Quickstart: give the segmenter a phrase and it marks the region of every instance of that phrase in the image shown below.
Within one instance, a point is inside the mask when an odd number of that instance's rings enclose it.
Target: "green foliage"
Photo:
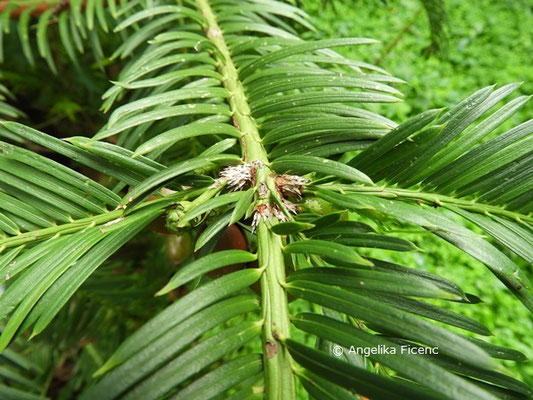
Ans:
[[[431,108],[449,106],[456,103],[469,94],[472,88],[478,88],[498,82],[523,82],[520,93],[528,96],[533,92],[532,74],[529,62],[533,42],[528,28],[533,17],[530,2],[524,0],[512,1],[500,1],[480,0],[474,4],[459,0],[446,0],[444,3],[447,15],[448,56],[445,62],[435,57],[424,57],[424,49],[431,45],[427,18],[420,16],[401,37],[397,44],[379,64],[409,83],[401,88],[408,101],[378,110],[385,115],[400,120]],[[380,1],[349,0],[345,2],[335,1],[335,9],[322,7],[321,0],[304,1],[302,6],[312,17],[312,21],[321,33],[327,37],[333,37],[353,35],[371,37],[381,41],[381,45],[364,48],[341,50],[344,55],[368,60],[377,60],[420,8],[420,0],[388,0],[385,4]],[[515,124],[533,116],[531,109],[527,108],[512,120]]]
[[[525,2],[481,2],[477,5],[449,0],[445,3],[448,16],[448,58],[444,61],[425,56],[423,49],[430,44],[424,41],[428,31],[422,17],[409,29],[390,53],[383,59],[382,64],[406,80],[408,84],[402,89],[409,100],[380,111],[396,119],[424,110],[428,107],[441,107],[458,101],[472,87],[486,85],[496,82],[524,81],[517,91],[526,95],[531,93],[531,74],[526,60],[531,48],[530,36],[524,29],[533,17]],[[425,270],[453,279],[468,292],[475,293],[484,300],[484,307],[466,307],[451,303],[449,308],[474,318],[490,328],[495,334],[488,339],[493,343],[520,349],[532,359],[533,342],[529,333],[533,329],[526,311],[517,306],[502,286],[495,281],[489,284],[479,264],[439,240],[427,235],[410,234],[410,239],[426,250],[423,254],[409,253],[401,254],[389,254],[389,260],[401,263],[414,263]],[[416,12],[418,5],[415,1],[388,1],[388,8],[380,4],[353,2],[357,7],[344,6],[341,2],[335,2],[335,9],[320,10],[319,1],[306,1],[303,6],[313,17],[313,22],[328,35],[365,33],[382,41],[381,47],[361,48],[357,53],[343,48],[343,54],[372,59],[377,59],[394,37]],[[529,362],[506,366],[532,385],[533,367]],[[529,106],[517,110],[510,120],[515,123],[525,120],[533,115]],[[531,276],[531,267],[524,266]],[[502,59],[506,60],[504,68],[501,64]],[[512,127],[509,121],[504,126]],[[464,273],[465,265],[469,273]]]
[[[72,63],[76,76],[88,75],[86,82],[101,82],[98,69],[80,65],[69,36],[91,46],[96,68],[116,71],[107,89],[100,91],[108,117],[88,129],[92,137],[70,135],[66,141],[13,120],[24,116],[8,106],[3,127],[8,133],[0,148],[0,276],[6,276],[0,299],[0,354],[19,367],[0,369],[0,392],[5,397],[107,399],[260,398],[288,400],[307,396],[352,400],[367,396],[373,399],[486,399],[531,397],[533,389],[509,375],[500,360],[524,362],[525,354],[478,339],[492,331],[474,319],[455,311],[455,306],[482,307],[479,297],[446,278],[423,270],[419,260],[401,257],[435,249],[394,230],[415,230],[445,241],[452,248],[486,267],[523,306],[523,313],[533,312],[533,294],[528,276],[533,254],[531,148],[533,122],[511,119],[530,99],[516,94],[519,84],[485,86],[445,110],[424,108],[399,124],[375,111],[401,103],[400,81],[379,67],[341,55],[342,48],[359,49],[375,43],[373,39],[354,37],[321,39],[303,10],[275,0],[134,1],[106,6],[102,0],[72,1],[69,8],[48,8],[32,18],[33,7],[22,10],[17,22],[9,18],[12,6],[3,12],[2,27],[16,23],[22,52],[29,64],[59,72]],[[77,133],[85,128],[76,118],[86,100],[62,94],[53,100],[52,115],[63,109]],[[18,369],[32,369],[15,351],[42,354],[47,358],[25,380]],[[434,3],[425,2],[434,30],[438,19]],[[100,174],[95,180],[75,170],[81,165]],[[363,357],[348,350],[353,346],[375,349]],[[59,39],[50,39],[49,26],[57,22]],[[55,56],[57,40],[68,57]],[[40,153],[61,154],[61,163]],[[109,59],[102,48],[115,44]],[[32,49],[35,45],[42,60],[35,61]],[[29,35],[35,19],[37,36]],[[57,373],[68,367],[66,379]]]

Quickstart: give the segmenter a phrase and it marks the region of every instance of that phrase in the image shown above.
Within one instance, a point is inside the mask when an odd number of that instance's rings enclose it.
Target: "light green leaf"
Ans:
[[[104,0],[96,0],[95,8],[96,14],[98,21],[104,32],[108,33],[108,28],[106,20],[106,16],[104,8]],[[109,4],[113,2],[111,1],[109,2],[105,2]]]
[[[258,336],[261,331],[261,323],[253,322],[245,322],[231,328],[224,330],[201,342],[176,358],[152,375],[123,397],[125,400],[140,399],[157,399],[174,387],[188,378],[197,373],[210,364],[237,349]]]
[[[309,156],[301,156],[293,155],[291,156],[284,156],[277,159],[271,164],[272,168],[281,172],[288,171],[293,171],[303,173],[315,172],[326,175],[331,175],[354,182],[360,182],[372,185],[373,184],[371,179],[363,173],[354,168],[339,162],[324,158]]]
[[[237,138],[241,138],[241,132],[231,125],[222,123],[198,122],[197,123],[193,123],[173,129],[158,135],[139,146],[135,152],[134,157],[151,152],[165,146],[173,145],[182,140],[187,138],[204,135],[213,135],[220,134],[229,135]],[[212,109],[214,105],[198,105],[199,109],[206,107],[212,111],[214,110],[213,114],[217,114],[216,110]]]
[[[244,288],[248,287],[258,280],[262,272],[258,269],[247,269],[238,271],[224,276],[206,284],[200,287],[174,303],[158,314],[145,324],[132,336],[122,343],[118,349],[104,365],[97,371],[96,375],[100,375],[121,364],[136,354],[155,340],[192,315],[210,305]]]
[[[247,196],[247,192],[239,192],[227,193],[210,199],[186,212],[180,219],[179,223],[184,223],[193,219],[207,212],[209,212],[227,204],[236,203],[242,198]]]
[[[184,349],[188,345],[192,343],[200,336],[214,327],[240,314],[256,311],[259,308],[257,298],[246,295],[240,295],[221,300],[206,308],[196,310],[184,318],[177,324],[158,337],[149,342],[145,348],[141,349],[129,359],[109,373],[97,384],[82,394],[81,400],[91,400],[97,398],[101,400],[109,400],[118,397],[122,393],[136,384],[156,369],[165,365]]]
[[[68,23],[69,13],[65,11],[60,13],[58,20],[58,28],[61,41],[66,52],[68,56],[73,63],[77,64],[77,59],[75,51],[71,40]]]
[[[47,29],[54,10],[51,7],[41,14],[38,21],[37,30],[37,43],[39,52],[41,57],[45,58],[50,68],[54,74],[57,74],[57,70],[50,51],[49,40],[47,36]]]
[[[0,383],[0,396],[5,400],[47,400],[48,398],[41,395],[36,394],[19,389],[14,388]]]
[[[364,151],[360,153],[354,158],[350,164],[358,168],[364,169],[364,168],[377,159],[385,154],[410,136],[422,129],[435,120],[442,111],[442,109],[437,109],[435,110],[429,110],[414,117],[405,122],[377,141]]]
[[[70,269],[54,283],[54,284],[39,301],[33,309],[24,324],[28,326],[35,320],[37,320],[32,333],[32,337],[42,332],[49,324],[74,293],[93,272],[114,253],[123,245],[132,238],[151,221],[159,215],[162,211],[155,208],[140,211],[137,215],[131,215],[121,223],[121,227],[100,242],[79,259],[74,269]],[[104,226],[102,230],[107,229]]]
[[[15,122],[1,122],[6,128],[18,136],[24,138],[72,159],[103,173],[129,184],[136,184],[143,179],[139,175],[119,167],[99,157],[96,157],[87,152],[81,150],[63,141],[36,130]]]
[[[10,235],[16,235],[20,233],[19,228],[14,222],[2,213],[0,211],[0,229]]]
[[[402,96],[399,91],[389,86],[359,77],[354,77],[347,74],[333,74],[329,73],[320,75],[302,74],[302,76],[291,76],[290,78],[280,77],[271,77],[267,82],[257,81],[249,90],[250,101],[252,102],[257,98],[268,96],[277,93],[285,91],[300,90],[310,88],[321,88],[333,87],[354,89],[352,88],[372,90]]]
[[[232,213],[231,218],[229,224],[234,224],[240,220],[243,217],[250,206],[255,192],[254,188],[249,188],[245,193],[236,203]]]
[[[34,11],[35,7],[27,7],[21,12],[17,26],[18,32],[22,47],[23,52],[30,65],[34,66],[34,59],[30,43],[29,32],[29,28],[31,13]]]
[[[96,226],[84,233],[79,233],[72,238],[66,246],[57,247],[23,275],[22,277],[18,278],[0,298],[0,309],[5,310],[2,315],[10,311],[16,306],[0,337],[0,351],[4,350],[9,344],[32,309],[38,301],[59,277],[66,272],[69,267],[91,247],[105,237]]]
[[[197,169],[213,165],[213,162],[227,162],[230,157],[222,155],[214,155],[216,156],[203,157],[199,157],[180,162],[173,165],[150,176],[144,180],[124,197],[121,204],[126,204],[130,203],[130,206],[136,203],[156,188],[162,186],[167,182],[179,176]]]
[[[181,17],[188,17],[193,19],[197,21],[201,24],[203,23],[203,18],[196,12],[190,8],[170,5],[151,7],[136,13],[122,21],[119,25],[114,28],[114,32],[118,32],[136,23],[148,18],[152,18],[157,15],[168,14],[170,13],[179,15]]]
[[[255,117],[262,117],[278,111],[285,110],[290,107],[296,107],[321,104],[338,103],[392,103],[402,101],[394,96],[377,93],[345,91],[332,91],[317,91],[292,94],[281,96],[273,95],[257,101],[252,104],[252,111]]]
[[[230,225],[230,221],[232,214],[232,210],[229,210],[216,218],[210,223],[209,223],[205,229],[200,235],[196,241],[194,250],[197,251],[205,245],[218,234],[219,234],[221,230],[226,228]]]
[[[315,226],[314,224],[301,222],[291,221],[286,222],[282,222],[272,226],[271,229],[273,232],[279,235],[289,235],[314,228]]]
[[[141,111],[146,112],[147,108],[163,104],[168,104],[170,105],[179,101],[201,98],[201,99],[214,98],[224,98],[229,95],[226,89],[220,88],[181,88],[181,89],[170,91],[164,93],[147,96],[141,99],[130,102],[116,109],[111,115],[108,122],[107,129],[102,132],[95,135],[94,139],[99,140],[111,135],[107,130],[111,128],[121,119],[126,115],[134,112]],[[192,105],[186,105],[193,111],[194,107],[191,108]],[[163,114],[160,118],[164,118]],[[210,105],[213,107],[217,105]]]
[[[264,124],[264,130],[267,126],[272,128],[263,138],[263,142],[267,144],[277,143],[286,141],[290,138],[291,141],[307,137],[315,139],[316,133],[332,133],[337,132],[350,135],[343,139],[366,139],[374,137],[378,132],[382,135],[386,134],[389,129],[380,121],[373,121],[369,119],[362,118],[340,117],[319,117],[312,115],[301,114],[296,116],[289,115],[284,118],[278,117],[279,123],[275,123],[276,119],[271,119],[268,124]]]
[[[505,226],[493,220],[492,218],[478,214],[468,212],[457,207],[451,206],[445,206],[449,209],[480,227],[495,239],[499,243],[523,258],[531,264],[533,264],[533,247],[530,242],[521,237]]]
[[[155,294],[158,296],[163,295],[177,288],[210,271],[230,265],[251,262],[257,259],[257,256],[246,251],[240,250],[226,250],[204,256],[186,265],[182,266],[164,287]]]
[[[373,266],[373,263],[359,255],[356,251],[349,247],[332,242],[319,240],[304,240],[291,243],[284,247],[284,251],[289,254],[296,254],[317,255],[333,262],[337,261],[345,263],[369,267]]]
[[[89,31],[92,31],[94,27],[94,22],[96,3],[97,0],[87,0],[86,3],[85,10],[87,27]]]
[[[124,83],[120,82],[112,82],[116,85],[126,89],[134,89],[164,85],[169,84],[173,84],[189,77],[210,77],[222,81],[222,77],[211,68],[203,67],[193,67],[195,68],[182,69],[165,73],[153,78]]]
[[[242,68],[241,73],[242,78],[245,78],[253,72],[260,69],[265,66],[272,63],[294,55],[309,52],[335,47],[377,43],[376,40],[365,38],[343,38],[341,39],[329,39],[311,42],[305,42],[301,44],[296,44],[291,46],[287,46],[282,49],[267,55],[261,57]]]

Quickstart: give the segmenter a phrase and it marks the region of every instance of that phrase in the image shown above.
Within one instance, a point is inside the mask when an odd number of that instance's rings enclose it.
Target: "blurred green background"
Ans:
[[[309,14],[320,35],[328,37],[368,37],[380,40],[381,44],[338,49],[340,53],[361,61],[378,64],[393,75],[406,81],[401,89],[405,96],[405,102],[392,105],[378,106],[374,109],[398,122],[425,110],[455,104],[479,88],[493,84],[501,85],[512,82],[524,82],[516,95],[533,94],[533,0],[443,0],[444,13],[440,12],[437,0],[347,0],[343,1],[303,0],[299,5]],[[410,239],[423,249],[426,253],[390,254],[389,259],[404,265],[420,268],[445,277],[459,284],[466,291],[477,295],[485,302],[478,305],[447,303],[446,307],[475,319],[487,326],[494,334],[489,340],[495,344],[511,347],[521,351],[533,360],[533,321],[530,314],[484,266],[445,242],[431,235],[412,234]],[[435,16],[441,24],[441,35],[436,42],[441,48],[435,47],[424,2],[433,4],[439,14]],[[533,362],[524,363],[506,363],[515,376],[533,385]],[[533,102],[519,112],[503,128],[515,125],[533,117]],[[512,258],[533,278],[533,268],[516,257]]]

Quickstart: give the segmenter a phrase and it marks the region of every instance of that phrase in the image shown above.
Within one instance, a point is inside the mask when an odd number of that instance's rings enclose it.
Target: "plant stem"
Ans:
[[[285,281],[285,266],[281,238],[270,231],[263,219],[257,228],[259,266],[266,268],[261,278],[262,302],[264,320],[263,331],[263,344],[266,398],[272,400],[290,400],[295,398],[295,387],[289,354],[278,338],[289,337],[290,330],[287,294],[282,286]],[[264,183],[270,190],[270,198],[278,199],[279,195],[275,189],[274,177],[270,169],[267,154],[263,146],[256,122],[252,116],[245,90],[239,78],[238,71],[232,60],[231,53],[208,0],[196,0],[197,7],[207,22],[205,29],[206,35],[218,50],[216,56],[218,72],[222,75],[224,85],[230,94],[229,101],[233,116],[233,124],[241,133],[241,146],[245,162],[260,161],[264,166],[257,169],[256,181],[258,186]]]
[[[280,236],[273,234],[263,222],[258,227],[258,248],[259,266],[264,267],[265,271],[261,278],[261,286],[264,324],[263,329],[263,343],[265,374],[265,390],[268,399],[282,400],[295,398],[294,380],[288,351],[279,340],[290,336],[290,326],[287,295],[282,285],[285,281],[285,267]]]
[[[383,52],[378,59],[373,63],[377,66],[381,64],[381,63],[397,45],[401,39],[418,20],[424,8],[421,7],[394,38],[392,41]]]
[[[122,217],[125,214],[123,209],[112,210],[104,213],[81,219],[75,220],[73,222],[49,227],[29,232],[22,233],[15,236],[9,236],[5,238],[0,238],[0,254],[7,248],[19,246],[33,242],[45,240],[54,236],[59,236],[77,232],[89,227],[107,223]],[[203,190],[192,190],[187,192],[181,192],[161,198],[146,202],[139,206],[136,210],[137,211],[155,204],[160,204],[161,209],[173,204],[177,201],[181,201],[198,195]]]
[[[218,25],[215,15],[209,4],[208,0],[197,0],[196,2],[208,25],[206,28],[206,34],[209,40],[216,46],[220,53],[217,57],[219,71],[223,77],[223,82],[230,95],[229,100],[230,105],[233,115],[233,122],[235,126],[241,133],[241,143],[245,161],[259,160],[265,164],[268,164],[267,154],[262,144],[257,125],[251,115],[251,111],[249,106],[244,88],[239,78],[237,69],[233,63],[231,53],[225,41],[222,31]]]
[[[64,224],[25,233],[10,237],[0,240],[0,253],[6,248],[23,245],[35,241],[43,240],[58,235],[62,235],[76,232],[91,226],[97,225],[108,222],[121,217],[124,212],[123,210],[116,210],[97,215],[77,220],[71,223]]]
[[[362,193],[387,198],[395,198],[416,201],[420,201],[427,204],[438,206],[452,205],[469,211],[486,215],[490,214],[502,216],[520,222],[533,222],[533,217],[516,212],[507,210],[501,207],[477,202],[474,200],[461,199],[435,193],[426,193],[416,190],[381,187],[369,187],[339,184],[328,184],[324,185],[318,185],[315,187],[337,191],[341,193]]]

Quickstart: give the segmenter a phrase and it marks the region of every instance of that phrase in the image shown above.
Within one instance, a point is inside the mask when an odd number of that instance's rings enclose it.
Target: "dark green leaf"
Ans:
[[[382,331],[391,332],[399,336],[429,345],[439,347],[439,352],[450,355],[464,362],[484,368],[494,368],[496,364],[491,359],[483,350],[444,328],[439,327],[400,310],[370,299],[362,295],[349,291],[314,282],[294,281],[287,284],[287,291],[293,295],[366,321]],[[330,338],[328,340],[335,341]]]
[[[208,399],[221,394],[226,390],[243,381],[250,377],[254,376],[262,371],[262,360],[260,355],[254,354],[249,354],[225,363],[222,366],[194,381],[172,398],[174,400],[185,400]]]
[[[332,381],[339,385],[376,399],[388,400],[392,398],[403,399],[422,399],[427,400],[431,399],[435,400],[441,398],[426,390],[421,389],[371,373],[365,369],[354,366],[313,349],[302,345],[288,338],[286,344],[291,354],[298,363],[325,379],[314,384]],[[309,379],[309,373],[303,370],[300,374]],[[347,397],[340,397],[339,400]]]
[[[363,291],[362,294],[367,291],[373,292],[394,294],[406,296],[437,298],[455,300],[461,300],[454,294],[446,291],[440,288],[429,281],[419,278],[403,276],[399,274],[344,268],[317,267],[313,268],[307,268],[294,272],[289,275],[288,282],[299,281],[309,281],[343,287],[359,289]]]
[[[434,364],[428,359],[402,352],[400,346],[384,339],[370,334],[358,328],[330,318],[314,314],[302,314],[294,319],[294,324],[300,329],[327,339],[347,348],[355,347],[380,348],[379,346],[396,349],[395,353],[384,353],[370,354],[369,357],[384,365],[388,366],[426,387],[428,391],[423,398],[430,398],[432,392],[451,399],[460,398],[467,395],[469,399],[484,399],[496,400],[496,398],[480,388]],[[336,367],[336,371],[342,371],[349,367]],[[322,355],[330,360],[332,356]]]

